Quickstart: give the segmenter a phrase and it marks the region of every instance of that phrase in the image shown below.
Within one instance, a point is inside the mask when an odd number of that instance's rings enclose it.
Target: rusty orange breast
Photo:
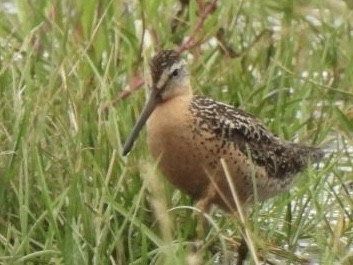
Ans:
[[[200,156],[197,144],[193,138],[192,131],[192,124],[193,120],[190,113],[189,108],[191,100],[191,96],[181,96],[170,99],[166,102],[159,105],[151,115],[147,123],[147,140],[150,152],[158,162],[161,170],[172,184],[195,199],[202,196],[202,192],[209,182],[209,180],[205,174],[202,165],[203,165],[202,156]]]

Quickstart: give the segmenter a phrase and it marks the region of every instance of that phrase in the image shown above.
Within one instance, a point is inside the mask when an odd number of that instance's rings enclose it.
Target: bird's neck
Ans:
[[[168,91],[164,93],[163,97],[164,95],[163,101],[166,102],[179,98],[192,98],[193,95],[191,86],[189,85],[191,84],[183,84]]]

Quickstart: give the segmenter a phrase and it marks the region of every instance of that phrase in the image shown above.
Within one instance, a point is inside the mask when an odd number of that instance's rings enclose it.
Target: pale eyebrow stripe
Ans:
[[[179,63],[173,64],[168,73],[165,71],[163,71],[159,80],[156,85],[157,89],[160,89],[169,81],[174,70],[182,68],[184,65],[185,67],[185,63],[184,61],[180,61]]]

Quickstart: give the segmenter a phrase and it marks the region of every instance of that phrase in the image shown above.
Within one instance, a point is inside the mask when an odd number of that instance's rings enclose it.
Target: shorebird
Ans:
[[[304,170],[309,164],[317,162],[323,157],[323,151],[318,148],[284,140],[272,133],[253,115],[234,107],[203,96],[193,95],[188,72],[186,65],[180,54],[173,50],[162,50],[153,57],[150,64],[150,69],[152,80],[152,85],[149,98],[140,116],[123,148],[123,155],[128,154],[140,131],[147,121],[147,140],[149,149],[153,157],[158,159],[161,171],[173,185],[197,201],[196,206],[203,212],[208,212],[213,204],[228,212],[236,212],[238,207],[231,192],[235,190],[242,206],[247,207],[256,201],[263,201],[276,195],[288,189],[297,173]],[[224,162],[230,174],[230,181],[225,174]]]

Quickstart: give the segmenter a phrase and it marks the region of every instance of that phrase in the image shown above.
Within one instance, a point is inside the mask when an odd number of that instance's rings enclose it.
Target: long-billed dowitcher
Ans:
[[[225,210],[232,212],[237,210],[232,191],[231,184],[234,187],[240,202],[243,206],[247,206],[254,202],[254,191],[256,191],[258,201],[262,201],[288,189],[295,175],[306,168],[309,164],[319,161],[324,153],[318,148],[295,143],[283,140],[270,132],[265,127],[256,117],[241,110],[206,97],[193,95],[187,68],[180,55],[172,50],[163,50],[154,56],[150,64],[152,83],[149,99],[142,113],[124,147],[122,154],[126,155],[130,150],[139,132],[147,120],[147,138],[149,149],[153,156],[159,160],[159,167],[171,183],[197,201],[197,205],[201,211],[207,212],[212,204],[218,205]],[[222,158],[230,172],[231,182],[228,181],[221,163]]]

